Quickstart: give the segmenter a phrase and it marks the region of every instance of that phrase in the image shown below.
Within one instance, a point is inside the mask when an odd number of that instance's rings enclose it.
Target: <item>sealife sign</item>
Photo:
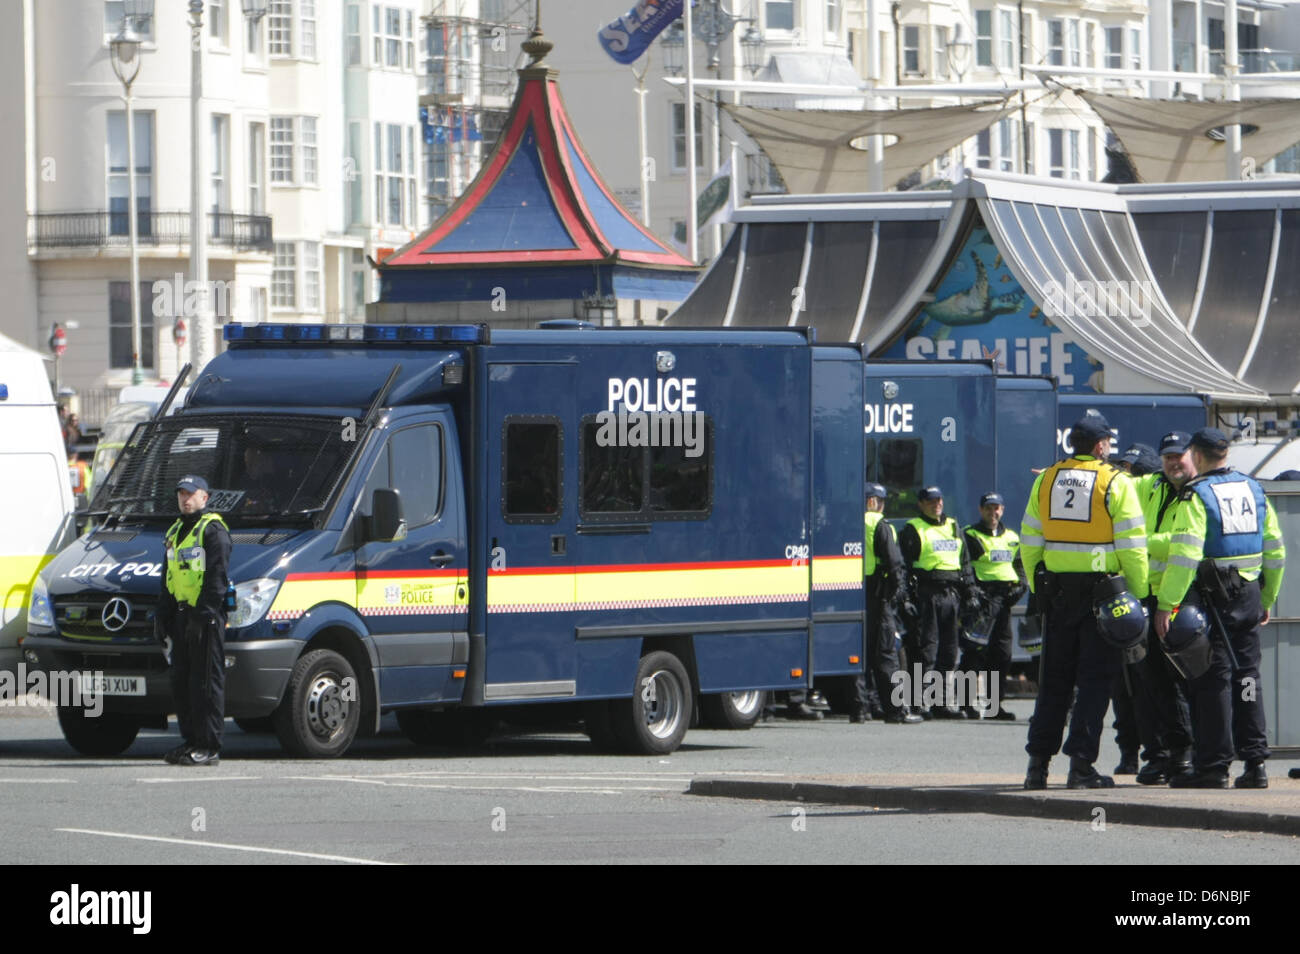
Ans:
[[[1055,376],[1062,392],[1099,392],[1103,365],[1062,333],[1010,272],[986,228],[975,227],[935,289],[934,300],[918,313],[901,335],[878,357],[914,360],[994,360],[1000,373]]]

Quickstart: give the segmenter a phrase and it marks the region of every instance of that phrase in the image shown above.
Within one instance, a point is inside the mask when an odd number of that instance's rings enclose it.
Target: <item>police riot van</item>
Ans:
[[[403,733],[421,745],[482,736],[494,717],[521,705],[566,704],[601,749],[666,753],[679,746],[698,703],[744,722],[746,701],[767,690],[811,687],[815,669],[852,676],[862,668],[862,391],[813,386],[826,375],[860,380],[861,355],[854,348],[814,346],[805,329],[765,331],[564,328],[512,331],[475,326],[230,325],[224,329],[228,350],[203,368],[179,411],[138,426],[95,499],[99,525],[57,556],[40,577],[47,612],[28,620],[27,659],[45,669],[105,673],[104,715],[92,720],[76,709],[59,710],[65,737],[82,753],[114,754],[128,749],[141,727],[163,727],[172,708],[166,663],[152,627],[164,571],[162,534],[178,515],[174,487],[182,474],[204,475],[233,538],[230,575],[238,596],[226,633],[226,712],[245,727],[269,721],[286,749],[302,756],[335,757],[392,711]],[[825,461],[825,475],[814,494],[813,460]]]

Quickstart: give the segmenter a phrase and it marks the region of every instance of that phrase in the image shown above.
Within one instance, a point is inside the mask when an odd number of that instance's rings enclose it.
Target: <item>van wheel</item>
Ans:
[[[396,712],[399,729],[414,744],[427,747],[464,749],[480,747],[486,742],[495,727],[496,720],[483,710],[471,709],[443,711],[415,710],[407,709]]]
[[[83,708],[75,706],[60,706],[57,713],[60,726],[68,743],[80,754],[95,757],[106,757],[119,755],[128,749],[137,737],[140,726],[136,719],[123,715],[102,713],[97,717],[89,717]]]
[[[766,703],[767,692],[754,690],[742,692],[732,692],[713,695],[706,695],[701,698],[702,721],[707,727],[719,729],[740,730],[749,729],[759,721]]]
[[[627,750],[639,754],[654,755],[671,753],[681,744],[691,720],[692,710],[692,695],[690,682],[684,667],[677,657],[666,651],[655,651],[643,656],[639,663],[631,699],[613,700],[610,705],[614,732]]]
[[[293,667],[284,698],[272,718],[275,732],[285,750],[294,755],[316,758],[330,758],[342,755],[352,743],[361,722],[361,702],[356,696],[357,681],[351,664],[341,655],[331,650],[314,650],[303,655]]]

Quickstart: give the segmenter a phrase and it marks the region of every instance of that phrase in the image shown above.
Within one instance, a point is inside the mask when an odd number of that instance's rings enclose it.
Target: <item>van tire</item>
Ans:
[[[653,651],[640,658],[637,670],[632,698],[612,700],[610,707],[613,729],[626,751],[636,754],[659,755],[671,753],[680,745],[691,722],[693,694],[689,677],[684,666],[676,656],[667,651]],[[653,691],[654,699],[646,698]]]
[[[314,758],[332,758],[342,755],[350,746],[360,726],[362,707],[360,698],[344,699],[344,686],[349,679],[355,687],[359,684],[352,666],[343,656],[331,650],[315,650],[302,655],[293,667],[282,702],[272,717],[275,732],[285,750],[293,755]]]
[[[767,700],[767,693],[763,691],[751,691],[747,692],[732,692],[701,696],[701,709],[702,723],[705,727],[730,730],[747,730],[757,723],[761,717]]]
[[[423,747],[469,749],[481,747],[491,735],[497,721],[490,714],[480,709],[456,709],[444,711],[435,711],[424,709],[405,709],[396,712],[399,729],[412,743]]]
[[[122,754],[131,746],[138,734],[140,726],[137,720],[126,715],[101,713],[98,717],[89,717],[83,708],[78,706],[60,706],[57,713],[60,726],[68,743],[80,754],[93,757],[108,757]]]

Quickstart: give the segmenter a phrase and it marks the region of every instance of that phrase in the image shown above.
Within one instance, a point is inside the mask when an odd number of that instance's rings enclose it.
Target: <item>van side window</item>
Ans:
[[[407,526],[412,529],[429,524],[436,518],[440,510],[442,471],[441,429],[435,425],[422,425],[397,431],[389,440],[389,463],[392,486],[399,491]]]
[[[584,517],[607,520],[611,518],[649,520],[698,519],[708,516],[712,503],[712,419],[702,415],[694,417],[688,430],[681,419],[657,421],[651,426],[664,427],[652,441],[647,431],[636,436],[630,431],[621,438],[609,425],[594,415],[584,419],[581,459],[581,511]],[[647,441],[656,446],[643,446]]]
[[[562,433],[559,419],[551,416],[512,415],[506,418],[503,435],[502,464],[502,512],[508,522],[555,522],[562,510]]]
[[[440,511],[442,472],[441,428],[435,425],[422,425],[397,431],[391,435],[378,457],[363,490],[358,512],[370,517],[373,504],[373,492],[377,489],[391,488],[399,491],[407,528],[413,529],[432,522]]]
[[[914,517],[917,512],[916,506],[920,489],[923,484],[923,444],[920,438],[889,438],[880,440],[876,475],[873,479],[883,485],[889,492],[885,513],[886,517]]]

